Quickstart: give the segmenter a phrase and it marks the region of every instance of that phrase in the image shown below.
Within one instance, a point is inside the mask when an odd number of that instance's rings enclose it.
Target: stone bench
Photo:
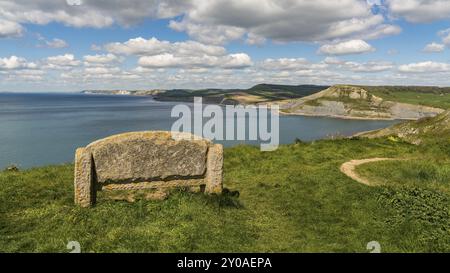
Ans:
[[[214,144],[208,140],[195,138],[189,134],[157,131],[154,132],[140,132],[119,134],[92,143],[86,147],[77,149],[75,159],[75,177],[74,181],[75,195],[75,203],[83,207],[89,207],[96,203],[96,191],[101,190],[131,190],[164,189],[187,187],[188,188],[201,186],[207,194],[222,193],[223,145]]]

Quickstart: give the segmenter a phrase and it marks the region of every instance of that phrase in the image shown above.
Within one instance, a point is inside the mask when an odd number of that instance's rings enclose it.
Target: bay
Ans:
[[[153,130],[169,130],[176,118],[171,118],[171,109],[180,102],[158,102],[149,97],[96,95],[69,93],[0,93],[0,170],[12,164],[25,168],[73,162],[74,153],[76,148],[85,146],[95,140],[123,132]],[[335,135],[349,136],[357,132],[372,130],[389,126],[399,121],[383,121],[349,120],[320,117],[286,116],[280,116],[280,144],[287,144],[292,143],[297,139],[308,141],[326,138]],[[259,141],[220,141],[224,146],[229,147],[239,144],[257,145]]]

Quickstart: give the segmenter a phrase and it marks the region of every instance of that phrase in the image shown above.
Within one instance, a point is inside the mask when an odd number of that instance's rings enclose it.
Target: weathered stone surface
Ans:
[[[413,105],[402,103],[395,103],[390,109],[390,110],[395,117],[401,119],[414,119],[414,120],[423,118],[428,117],[433,117],[440,113],[444,112],[444,110],[436,108],[418,105]]]
[[[80,148],[76,150],[75,162],[74,185],[75,203],[83,207],[88,207],[94,204],[95,200],[94,178],[93,175],[92,157],[89,151],[84,148]]]
[[[209,149],[207,162],[206,187],[205,192],[211,194],[215,193],[216,194],[220,194],[223,188],[222,184],[223,176],[223,146],[218,144],[214,145],[211,145]]]
[[[94,204],[97,190],[108,191],[124,191],[129,193],[132,191],[153,189],[157,192],[167,192],[171,188],[199,189],[211,194],[213,193],[220,194],[222,191],[223,149],[222,145],[215,145],[207,140],[196,137],[190,134],[185,134],[157,131],[159,132],[146,132],[126,133],[102,139],[76,151],[75,170],[75,203],[86,208]],[[163,199],[163,195],[159,195],[149,199]]]
[[[170,133],[164,132],[144,132],[140,133],[127,133],[111,137],[95,142],[87,147],[92,153],[94,159],[97,178],[97,182],[102,183],[110,181],[143,181],[164,180],[173,177],[195,177],[204,175],[206,168],[206,154],[208,149],[209,141],[203,140],[185,140],[177,141],[173,140]]]

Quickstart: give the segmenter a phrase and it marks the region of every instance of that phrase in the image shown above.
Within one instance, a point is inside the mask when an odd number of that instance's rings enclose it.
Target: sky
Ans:
[[[189,0],[0,0],[0,91],[13,92],[60,92],[93,89],[141,89],[208,88],[247,88],[260,83],[293,84],[308,84],[423,85],[450,86],[450,0]]]

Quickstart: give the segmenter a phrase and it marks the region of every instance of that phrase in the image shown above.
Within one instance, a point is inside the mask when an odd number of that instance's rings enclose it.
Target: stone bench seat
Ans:
[[[120,134],[96,141],[83,148],[77,149],[75,159],[75,203],[83,207],[89,207],[96,203],[96,191],[101,190],[127,190],[160,189],[183,187],[205,186],[205,192],[210,194],[222,192],[223,149],[222,145],[214,144],[209,140],[197,138],[190,134],[159,131],[150,131],[148,132],[137,132]]]

